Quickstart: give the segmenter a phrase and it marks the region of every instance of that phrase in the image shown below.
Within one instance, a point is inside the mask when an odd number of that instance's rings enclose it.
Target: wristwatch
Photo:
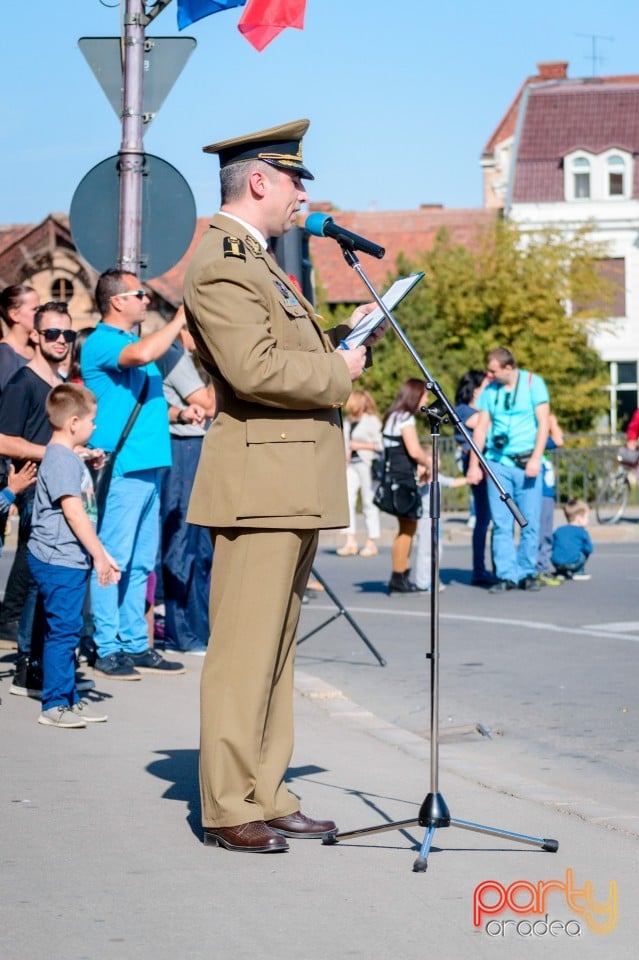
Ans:
[[[183,411],[181,408],[178,412],[176,419],[176,424],[182,425],[186,425],[186,421],[183,418]]]

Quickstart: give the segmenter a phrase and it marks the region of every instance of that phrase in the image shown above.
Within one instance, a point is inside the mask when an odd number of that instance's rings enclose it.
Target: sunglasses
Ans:
[[[114,295],[109,299],[131,297],[135,297],[141,301],[144,297],[149,297],[145,290],[141,289],[137,289],[139,290],[125,292]]]
[[[74,343],[76,336],[76,332],[70,329],[50,328],[38,331],[46,342],[55,342],[61,335],[65,342],[69,344]]]

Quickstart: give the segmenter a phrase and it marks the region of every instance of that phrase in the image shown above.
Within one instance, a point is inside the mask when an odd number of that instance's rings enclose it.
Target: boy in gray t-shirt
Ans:
[[[105,722],[106,716],[92,713],[85,702],[79,699],[75,686],[75,651],[80,639],[83,603],[92,562],[102,586],[119,581],[120,572],[115,560],[107,554],[95,531],[97,515],[90,474],[74,448],[84,447],[93,432],[96,409],[96,396],[83,386],[66,383],[55,386],[46,399],[46,410],[53,432],[38,473],[28,549],[29,568],[38,587],[45,614],[42,708],[38,723],[66,728],[85,727],[87,722]]]

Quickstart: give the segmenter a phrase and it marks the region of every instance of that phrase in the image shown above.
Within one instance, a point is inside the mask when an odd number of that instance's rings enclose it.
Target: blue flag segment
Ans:
[[[230,9],[234,7],[243,6],[247,0],[178,0],[177,18],[178,28],[181,30],[198,20],[215,13]]]

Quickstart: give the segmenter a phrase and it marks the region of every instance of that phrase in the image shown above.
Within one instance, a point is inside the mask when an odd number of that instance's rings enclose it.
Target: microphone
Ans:
[[[383,258],[385,254],[385,248],[338,225],[331,216],[316,211],[308,216],[305,223],[305,228],[310,234],[320,237],[331,237],[352,251],[357,250],[379,259]]]

